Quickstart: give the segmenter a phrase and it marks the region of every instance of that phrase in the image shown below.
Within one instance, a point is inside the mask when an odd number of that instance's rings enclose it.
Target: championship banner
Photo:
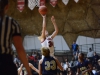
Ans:
[[[57,2],[57,0],[50,0],[50,4],[54,7],[56,6]]]
[[[69,0],[62,0],[62,1],[66,6],[68,4]]]
[[[77,3],[79,0],[73,0]]]
[[[25,4],[25,0],[17,0],[17,8],[21,13],[23,11]]]
[[[45,5],[45,0],[40,0],[40,6]]]
[[[28,6],[32,11],[34,9],[36,5],[36,1],[34,0],[28,0]]]

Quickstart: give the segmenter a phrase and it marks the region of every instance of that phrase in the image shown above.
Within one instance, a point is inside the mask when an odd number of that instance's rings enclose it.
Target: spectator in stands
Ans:
[[[41,56],[39,52],[37,50],[36,55],[38,58],[38,60],[41,59]]]
[[[34,56],[32,56],[32,52],[29,56],[29,59],[33,61],[35,60]]]
[[[70,62],[71,67],[74,67],[75,65],[74,57],[72,57],[72,60]]]
[[[94,65],[98,64],[99,56],[95,53],[97,52],[94,52],[93,61],[92,60],[93,65]]]
[[[61,73],[56,75],[63,75],[63,72],[58,69],[58,71]],[[61,64],[62,68],[64,64],[62,61]],[[64,69],[64,68],[63,67],[63,69]]]
[[[35,58],[32,56],[32,52],[30,55],[26,54],[29,56],[27,56],[29,63],[33,64],[34,65]]]
[[[75,61],[74,56],[70,62],[70,66],[74,74],[77,70],[77,65],[78,61]]]
[[[78,53],[76,53],[74,57],[76,62],[77,60],[78,62]]]
[[[90,61],[88,57],[85,58],[87,59],[85,60]]]
[[[73,68],[69,67],[67,70],[68,74],[67,72],[67,75],[77,75],[73,72]]]
[[[34,58],[36,55],[36,51],[34,51],[32,55]]]
[[[100,60],[99,58],[98,63],[96,66],[97,71],[95,75],[100,75]]]
[[[87,54],[88,59],[89,57],[90,62],[92,62],[94,53],[91,48],[89,48],[89,52]]]
[[[17,55],[14,55],[14,62],[15,64],[20,62],[20,60],[19,60]]]
[[[64,70],[64,75],[67,75],[67,71],[68,67],[71,67],[69,61],[68,63],[68,59],[66,57],[65,62],[63,66]]]
[[[93,68],[92,73],[95,75],[96,73],[96,67],[94,65]]]
[[[77,45],[76,42],[73,42],[72,47],[73,55],[76,55],[76,53],[79,53],[78,43]]]

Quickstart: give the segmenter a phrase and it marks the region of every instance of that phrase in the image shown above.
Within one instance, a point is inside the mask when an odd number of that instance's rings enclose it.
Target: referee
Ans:
[[[12,18],[6,15],[5,15],[7,11],[8,7],[8,0],[0,0],[0,75],[18,75],[17,69],[16,66],[13,62],[13,52],[11,48],[12,44],[12,42],[13,42],[15,46],[19,57],[22,63],[23,63],[27,70],[28,74],[29,75],[31,75],[30,69],[28,63],[26,56],[26,54],[23,47],[22,43],[22,39],[20,31],[19,24]]]

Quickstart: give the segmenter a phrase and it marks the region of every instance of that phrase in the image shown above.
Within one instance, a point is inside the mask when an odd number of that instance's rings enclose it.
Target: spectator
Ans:
[[[76,75],[73,71],[73,67],[72,69],[71,67],[67,69],[67,73],[68,71],[67,75]]]
[[[65,62],[63,66],[64,70],[64,75],[67,75],[67,70],[69,66],[70,68],[70,63],[69,63],[67,58],[66,57]]]
[[[100,75],[100,60],[99,58],[98,63],[96,67],[97,72],[96,73],[95,75]]]
[[[36,51],[34,51],[32,55],[34,58],[36,55]]]
[[[96,67],[93,67],[92,73],[95,75],[97,72],[96,71]]]
[[[77,65],[78,61],[75,61],[74,56],[70,62],[70,66],[74,74],[77,70],[75,69],[77,69]]]
[[[30,61],[34,61],[36,59],[34,58],[36,57],[32,56],[32,52],[28,57]]]
[[[93,55],[94,53],[90,47],[89,49],[89,53],[88,51],[87,56],[90,61],[91,63],[93,59]]]
[[[76,62],[77,60],[78,62],[78,53],[76,53],[74,57]]]
[[[41,56],[39,52],[37,50],[36,54],[38,58],[38,60],[41,59]]]
[[[15,64],[20,62],[20,60],[19,60],[17,55],[14,55],[14,62]]]
[[[74,67],[75,65],[74,60],[74,56],[70,62],[71,67]]]
[[[72,47],[73,55],[76,55],[76,53],[79,53],[78,43],[77,45],[76,42],[73,42]]]
[[[96,53],[95,51],[94,53],[93,60],[92,64],[93,62],[93,66],[94,65],[98,64],[99,57]]]
[[[88,57],[85,58],[87,59],[85,60],[90,61]]]

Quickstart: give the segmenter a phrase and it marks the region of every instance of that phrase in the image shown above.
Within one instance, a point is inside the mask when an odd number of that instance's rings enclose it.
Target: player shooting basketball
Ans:
[[[38,37],[41,42],[42,47],[49,47],[50,51],[50,55],[53,56],[54,56],[54,47],[53,38],[57,35],[58,31],[58,28],[56,24],[55,17],[53,16],[52,15],[51,20],[54,26],[55,31],[52,33],[53,34],[49,36],[48,31],[46,29],[46,15],[41,17],[43,17],[43,23],[41,36]],[[43,57],[43,56],[42,55],[42,57]]]
[[[46,29],[46,19],[47,7],[45,6],[40,6],[39,9],[39,13],[42,15],[43,19],[42,31],[41,36],[38,37],[38,38],[41,42],[42,47],[48,47],[50,50],[50,55],[53,56],[54,56],[54,46],[53,39],[58,33],[58,29],[55,19],[54,15],[53,17],[52,15],[51,20],[54,26],[55,31],[52,33],[53,34],[49,36],[48,31]],[[43,56],[42,57],[43,59]]]

